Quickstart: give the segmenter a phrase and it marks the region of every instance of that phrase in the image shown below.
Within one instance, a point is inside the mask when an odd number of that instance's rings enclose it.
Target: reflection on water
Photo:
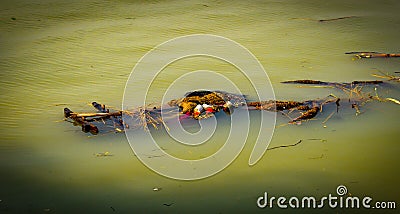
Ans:
[[[270,146],[293,144],[300,139],[304,140],[299,146],[268,151],[257,165],[249,167],[247,162],[257,134],[253,129],[244,149],[235,162],[225,170],[210,178],[189,183],[164,178],[147,169],[133,154],[124,135],[111,133],[89,136],[70,124],[62,121],[62,108],[67,107],[77,111],[92,111],[88,104],[95,100],[120,109],[125,83],[133,66],[151,48],[174,37],[197,33],[215,34],[229,38],[245,46],[259,59],[271,78],[277,98],[303,100],[326,96],[332,93],[341,96],[346,96],[333,88],[302,88],[278,83],[285,80],[304,79],[345,82],[356,80],[373,80],[371,73],[399,71],[399,59],[352,60],[344,51],[367,51],[398,52],[398,38],[400,26],[399,5],[398,1],[336,1],[332,2],[310,1],[263,1],[254,3],[210,1],[199,3],[188,1],[133,2],[57,1],[28,2],[17,1],[12,3],[1,2],[1,30],[0,75],[1,93],[0,116],[1,177],[0,210],[6,212],[43,212],[47,209],[56,212],[126,212],[134,210],[160,212],[174,212],[194,210],[198,212],[267,211],[257,209],[255,199],[265,191],[278,195],[323,195],[334,193],[338,184],[344,184],[354,196],[370,195],[377,200],[400,200],[395,190],[399,189],[397,168],[399,148],[397,144],[398,106],[392,103],[369,103],[362,109],[363,114],[355,117],[353,109],[345,109],[331,118],[324,129],[321,123],[330,112],[322,113],[317,119],[298,126],[278,126]],[[215,70],[241,84],[241,75],[224,62],[194,58],[171,65],[159,75],[159,88],[163,89],[179,75],[196,70]],[[394,82],[378,88],[379,96],[399,99],[399,87]],[[309,19],[322,19],[356,15],[355,18],[320,23]],[[285,123],[289,120],[284,116],[278,116],[277,126]],[[98,157],[93,154],[109,151],[114,156]],[[177,155],[190,156],[189,150],[176,150]],[[161,97],[164,90],[153,90],[154,97]],[[214,138],[225,137],[222,132]],[[159,191],[153,191],[154,187],[163,188]],[[257,116],[251,115],[251,119],[257,121]],[[212,149],[203,151],[206,156]],[[183,96],[184,90],[175,97]]]

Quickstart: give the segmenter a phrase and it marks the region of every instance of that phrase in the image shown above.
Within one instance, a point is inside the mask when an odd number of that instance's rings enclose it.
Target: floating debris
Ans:
[[[372,76],[373,76],[386,79],[389,81],[393,81],[400,82],[400,77],[398,76],[391,75],[384,73],[383,72],[378,70],[382,75],[372,74]],[[398,72],[393,72],[396,73],[400,73]]]
[[[163,189],[160,187],[155,187],[154,186],[153,191],[161,191]]]
[[[94,155],[97,157],[104,157],[113,156],[110,152],[106,151],[108,152],[95,153]]]
[[[107,113],[110,112],[106,109],[104,104],[100,104],[96,102],[92,102],[92,106],[98,110],[100,112]]]
[[[400,54],[392,53],[388,53],[370,52],[347,52],[344,54],[351,54],[355,56],[355,57],[359,59],[364,58],[387,58],[396,57],[400,57]]]
[[[114,127],[117,132],[121,132],[125,129],[124,128],[122,121],[122,111],[111,112],[110,113],[108,108],[107,110],[104,104],[100,104],[96,102],[92,102],[92,106],[97,110],[100,112],[90,113],[78,113],[74,112],[68,108],[64,108],[64,116],[66,119],[70,119],[73,121],[74,125],[78,125],[81,126],[83,132],[89,132],[94,135],[98,134],[99,130],[97,126],[91,122],[102,121],[104,122],[105,119],[113,118],[112,119]]]
[[[299,141],[293,144],[287,145],[277,146],[268,148],[267,150],[272,150],[280,148],[284,148],[296,146],[303,142],[303,140],[299,140]]]
[[[308,110],[309,107],[304,104],[303,102],[291,101],[282,101],[276,100],[278,101],[273,101],[269,100],[271,101],[250,102],[249,101],[248,106],[255,107],[255,108],[260,110],[275,111],[289,110],[295,108],[303,109]]]
[[[229,114],[233,113],[233,107],[237,107],[246,103],[245,97],[238,95],[217,91],[201,91],[196,91],[187,93],[184,98],[176,100],[171,100],[169,103],[170,106],[178,106],[183,114],[186,114],[193,117],[195,119],[204,119],[214,115],[214,113],[218,112],[222,109],[225,113]]]
[[[359,108],[359,105],[355,103],[354,103],[350,106],[356,110],[356,115],[357,117],[360,113],[361,115],[361,112]]]
[[[304,18],[291,18],[294,20],[306,20],[310,21],[325,22],[336,21],[346,19],[355,18],[359,16],[345,16],[343,17],[334,18],[328,19],[320,19]]]
[[[319,84],[324,85],[329,83],[325,82],[324,82],[316,80],[294,80],[290,81],[284,81],[280,83],[290,83],[305,84]]]
[[[311,157],[307,159],[320,159],[324,158],[324,154],[320,154],[322,155],[317,157]]]
[[[338,88],[346,87],[350,87],[354,85],[375,85],[384,83],[383,81],[377,80],[356,80],[348,83],[344,82],[345,83],[335,82],[327,82],[316,80],[293,80],[289,81],[284,81],[280,83],[289,84],[304,84],[321,85],[325,85],[332,86]]]
[[[100,132],[98,126],[106,130],[113,126],[113,129],[108,132],[113,132],[120,133],[129,128],[142,128],[148,132],[149,126],[157,129],[162,126],[167,130],[169,129],[161,116],[161,109],[173,112],[179,107],[179,120],[191,118],[198,120],[209,118],[222,111],[229,115],[233,113],[235,108],[245,108],[252,110],[279,111],[290,119],[289,124],[296,124],[300,125],[302,121],[310,120],[316,117],[318,113],[323,111],[325,105],[336,104],[336,112],[338,114],[341,98],[331,94],[325,98],[304,101],[284,100],[250,101],[246,100],[244,96],[218,91],[212,91],[202,90],[187,93],[183,98],[172,100],[167,103],[171,108],[152,105],[141,107],[128,111],[115,110],[112,112],[103,104],[92,102],[92,106],[99,112],[89,113],[78,113],[74,112],[68,108],[64,108],[64,117],[68,120],[72,120],[73,123],[82,127],[82,132],[89,132],[94,135]],[[383,102],[390,101],[396,104],[400,104],[400,101],[393,98],[381,98],[377,95],[375,87],[375,96],[362,91],[363,87],[369,85],[379,85],[384,83],[384,81],[378,80],[357,80],[350,82],[329,82],[317,80],[304,79],[296,80],[283,81],[282,83],[289,84],[324,85],[339,89],[346,93],[348,97],[341,100],[348,100],[349,105],[343,105],[346,107],[350,107],[356,110],[356,115],[361,114],[360,107],[371,101],[378,101]],[[398,77],[388,75],[383,77],[390,80],[399,81]],[[127,116],[131,118],[130,122],[125,123],[121,116]],[[334,111],[321,123],[325,124],[334,114]],[[166,117],[176,117],[176,113]],[[300,115],[290,116],[294,113],[300,113]]]
[[[350,83],[354,85],[355,84],[366,84],[364,85],[371,84],[382,84],[383,82],[384,81],[375,80],[371,81],[354,81]]]
[[[305,120],[309,120],[315,117],[318,113],[320,109],[318,106],[315,106],[313,107],[309,110],[304,113],[300,116],[296,118],[289,122],[290,123],[294,123]]]

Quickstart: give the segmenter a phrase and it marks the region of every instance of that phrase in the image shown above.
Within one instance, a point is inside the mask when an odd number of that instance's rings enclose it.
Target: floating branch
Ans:
[[[326,85],[330,83],[326,82],[315,80],[293,80],[289,81],[284,81],[280,83],[286,83],[284,84],[288,83],[301,84],[311,84]]]
[[[371,85],[382,84],[383,82],[384,81],[376,80],[369,81],[363,80],[359,80],[353,81],[349,83],[330,82],[327,82],[316,80],[292,80],[288,81],[284,81],[280,83],[289,84],[310,84],[321,85],[340,86],[360,85]]]
[[[104,117],[117,116],[121,116],[122,114],[122,113],[120,110],[119,112],[105,113],[74,113],[74,111],[71,115],[71,116],[82,117],[86,117],[84,118],[91,117]]]
[[[305,120],[309,120],[315,117],[318,113],[318,112],[320,109],[320,108],[316,106],[312,108],[304,113],[300,116],[296,118],[289,122],[290,123],[294,123]]]
[[[347,52],[344,54],[351,54],[360,59],[363,58],[387,58],[396,57],[400,57],[400,54],[392,53],[388,53],[370,52]]]
[[[302,101],[273,100],[249,102],[242,96],[224,92],[210,91],[196,91],[188,93],[185,97],[170,101],[168,105],[178,107],[180,115],[174,114],[177,112],[172,107],[170,111],[166,108],[162,108],[167,111],[167,115],[164,119],[171,119],[171,117],[193,118],[199,120],[214,116],[218,112],[222,111],[229,115],[233,113],[234,108],[245,108],[253,110],[280,111],[290,119],[289,124],[297,124],[315,118],[319,112],[322,112],[326,105],[336,104],[336,112],[338,112],[341,100],[347,100],[345,107],[355,109],[357,116],[361,113],[360,108],[366,103],[374,100],[382,102],[392,102],[400,105],[400,101],[393,98],[380,98],[375,91],[375,95],[367,94],[362,91],[364,85],[376,85],[384,82],[378,80],[366,81],[353,81],[349,83],[327,82],[316,80],[290,80],[281,83],[304,84],[331,85],[344,91],[348,96],[348,98],[340,98],[332,94],[322,99],[317,99]],[[97,134],[99,131],[98,127],[113,127],[115,132],[122,132],[128,128],[142,128],[148,132],[149,126],[158,129],[161,125],[168,129],[161,115],[161,107],[157,106],[139,107],[129,111],[116,111],[110,112],[105,105],[94,102],[91,104],[99,112],[85,113],[77,113],[72,111],[68,108],[64,108],[64,114],[65,118],[70,119],[77,125],[82,126],[82,131]],[[121,117],[126,115],[128,120],[134,124],[125,124]],[[334,115],[334,111],[322,122],[325,123]],[[295,116],[289,115],[295,113],[300,114]]]
[[[302,102],[292,101],[276,101],[270,100],[270,101],[250,102],[247,105],[251,107],[256,107],[254,108],[260,110],[275,111],[290,110],[294,108],[299,108],[305,110],[307,110],[306,104]]]
[[[114,127],[116,131],[121,132],[124,128],[121,117],[122,115],[122,111],[113,112],[109,112],[109,108],[107,110],[104,104],[100,104],[96,102],[92,102],[93,107],[100,112],[92,113],[78,113],[74,112],[68,108],[64,108],[64,117],[68,119],[72,119],[73,120],[75,125],[79,125],[82,127],[82,131],[85,132],[89,132],[92,134],[98,134],[99,130],[97,126],[90,122],[95,122],[101,120],[104,124],[105,122],[103,121],[111,118],[114,123]]]
[[[374,80],[372,81],[354,81],[350,83],[353,84],[362,84],[367,85],[374,84],[374,85],[378,84],[382,84],[383,82],[384,81]],[[343,84],[347,84],[349,83],[345,83]]]
[[[67,108],[64,108],[64,114],[65,118],[69,118],[73,120],[74,122],[74,124],[79,125],[82,127],[82,131],[85,132],[89,132],[93,134],[97,134],[99,132],[98,127],[88,122],[85,118],[81,116],[77,116],[78,114],[74,112]]]

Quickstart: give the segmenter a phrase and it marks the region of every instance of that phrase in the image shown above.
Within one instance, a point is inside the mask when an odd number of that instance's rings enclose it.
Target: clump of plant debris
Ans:
[[[400,101],[393,98],[383,98],[379,97],[375,90],[375,94],[369,93],[363,91],[363,86],[375,86],[384,84],[384,82],[379,80],[356,80],[348,83],[328,82],[317,80],[292,80],[281,82],[286,84],[327,85],[340,90],[348,96],[340,98],[332,94],[324,98],[303,101],[285,100],[249,101],[243,96],[220,91],[212,91],[204,90],[189,92],[182,98],[171,100],[168,104],[170,108],[179,107],[179,114],[186,115],[186,118],[192,118],[197,120],[209,118],[222,111],[229,115],[232,114],[235,108],[246,108],[249,110],[259,110],[279,112],[285,115],[290,119],[289,124],[301,124],[302,121],[310,120],[316,117],[318,113],[324,111],[324,106],[329,105],[335,105],[337,114],[340,106],[350,107],[356,111],[356,115],[362,114],[361,107],[367,103],[373,101],[387,102],[389,101],[400,105]],[[81,126],[83,132],[89,132],[92,134],[99,134],[99,125],[104,129],[108,129],[112,127],[111,131],[118,132],[122,132],[128,128],[135,128],[142,127],[145,131],[150,126],[156,129],[161,126],[163,126],[168,129],[161,115],[161,106],[145,107],[139,107],[129,111],[123,111],[119,110],[111,111],[103,104],[92,102],[92,106],[98,111],[91,113],[78,113],[74,112],[68,108],[64,108],[64,117],[75,125]],[[398,82],[399,77],[387,75],[379,77]],[[133,125],[129,125],[124,122],[123,115],[133,119]],[[333,112],[324,120],[324,124],[335,113]]]

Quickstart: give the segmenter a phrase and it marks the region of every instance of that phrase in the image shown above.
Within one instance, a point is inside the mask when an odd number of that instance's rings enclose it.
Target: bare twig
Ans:
[[[332,117],[335,112],[334,110],[332,113],[331,111],[331,114],[321,123],[324,124]]]
[[[284,148],[296,146],[303,142],[302,140],[299,140],[297,143],[288,145],[283,145],[269,148],[266,150],[271,150],[280,148]]]

